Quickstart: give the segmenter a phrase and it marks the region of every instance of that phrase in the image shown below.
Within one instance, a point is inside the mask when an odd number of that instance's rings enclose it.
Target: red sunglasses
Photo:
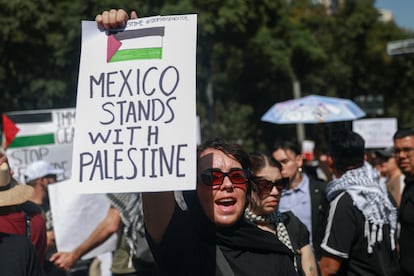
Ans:
[[[248,179],[248,174],[245,169],[237,168],[233,168],[228,172],[223,172],[220,170],[215,168],[211,168],[206,170],[201,173],[200,177],[203,184],[210,186],[216,187],[221,186],[224,180],[224,177],[229,177],[230,181],[238,186],[242,185],[241,184],[245,187],[247,185]]]

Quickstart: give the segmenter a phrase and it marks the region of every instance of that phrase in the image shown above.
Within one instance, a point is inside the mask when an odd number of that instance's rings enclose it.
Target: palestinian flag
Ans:
[[[52,120],[52,112],[35,112],[33,113],[7,113],[2,115],[3,125],[3,136],[4,134],[3,144],[4,148],[17,148],[22,147],[55,144],[55,135],[54,133],[55,127]]]
[[[3,148],[7,148],[11,143],[14,139],[19,131],[19,130],[15,124],[4,114],[2,116],[3,133],[2,142],[2,146]]]
[[[150,28],[146,28],[119,32],[108,36],[107,45],[107,62],[113,62],[134,60],[155,59],[162,59],[162,49],[163,39],[165,32],[165,27],[152,27]]]

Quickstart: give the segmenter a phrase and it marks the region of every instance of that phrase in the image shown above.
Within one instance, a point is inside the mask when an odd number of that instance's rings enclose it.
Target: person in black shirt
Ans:
[[[318,271],[317,266],[312,248],[310,244],[309,232],[304,224],[290,211],[284,212],[279,212],[278,207],[283,190],[289,188],[289,178],[282,178],[281,173],[282,165],[272,157],[260,152],[255,152],[250,154],[251,170],[254,175],[252,183],[252,192],[249,204],[245,211],[245,218],[254,225],[263,230],[272,233],[295,254],[294,264],[299,275],[318,276]]]
[[[42,272],[39,259],[36,253],[36,251],[33,245],[27,237],[20,235],[8,234],[0,232],[0,275],[5,276],[39,276],[43,275]]]
[[[400,253],[400,262],[402,273],[402,275],[414,275],[414,197],[414,129],[399,129],[394,136],[394,156],[399,167],[405,176],[405,187],[402,196],[398,215],[401,228],[399,241]]]
[[[321,245],[323,253],[320,263],[322,275],[362,275],[366,276],[399,275],[399,269],[395,238],[396,232],[396,209],[390,200],[384,184],[379,182],[379,174],[371,175],[374,171],[369,169],[364,160],[364,139],[359,135],[351,131],[339,130],[331,135],[329,145],[330,150],[329,163],[336,178],[329,183],[327,189],[327,196],[330,203],[330,211],[326,229],[326,233]]]

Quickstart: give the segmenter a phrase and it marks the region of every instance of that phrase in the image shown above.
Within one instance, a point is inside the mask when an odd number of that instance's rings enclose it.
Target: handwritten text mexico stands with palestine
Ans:
[[[145,18],[129,21],[125,30],[112,33],[106,33],[98,29],[94,22],[83,22],[82,35],[82,48],[77,99],[72,178],[80,184],[80,190],[87,193],[132,192],[193,189],[195,185],[196,169],[195,165],[196,141],[195,81],[196,15],[170,16]]]

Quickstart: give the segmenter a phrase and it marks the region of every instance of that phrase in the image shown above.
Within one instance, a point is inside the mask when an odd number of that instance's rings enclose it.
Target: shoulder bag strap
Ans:
[[[234,273],[230,266],[228,262],[225,258],[223,254],[218,245],[216,245],[216,264],[220,271],[222,275],[227,276],[234,276]]]
[[[29,214],[24,211],[25,216],[26,230],[26,235],[30,240],[31,234],[31,229],[30,224],[31,218]]]

